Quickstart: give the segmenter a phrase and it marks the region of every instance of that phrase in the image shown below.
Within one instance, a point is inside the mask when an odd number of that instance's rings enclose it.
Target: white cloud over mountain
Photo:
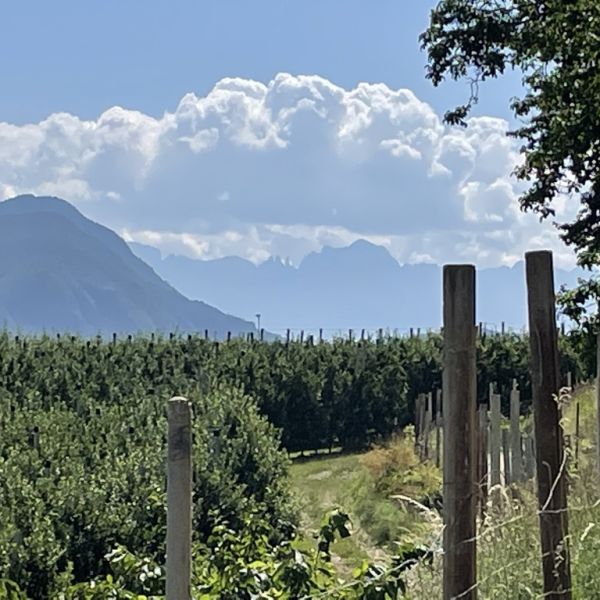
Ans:
[[[519,185],[510,175],[519,158],[515,143],[505,136],[507,122],[489,117],[472,119],[467,129],[447,129],[433,109],[408,90],[393,90],[382,84],[362,84],[348,91],[318,76],[280,74],[267,84],[240,79],[222,79],[207,96],[185,95],[174,112],[166,112],[160,119],[115,106],[92,122],[67,114],[53,114],[41,123],[18,126],[0,122],[0,199],[27,192],[57,195],[75,203],[87,215],[117,229],[131,239],[152,243],[165,251],[205,257],[238,254],[258,261],[274,254],[297,259],[324,244],[342,245],[361,237],[386,245],[400,261],[474,261],[481,265],[511,264],[526,250],[549,246],[559,252],[558,263],[570,262],[570,252],[561,247],[551,226],[518,211]]]

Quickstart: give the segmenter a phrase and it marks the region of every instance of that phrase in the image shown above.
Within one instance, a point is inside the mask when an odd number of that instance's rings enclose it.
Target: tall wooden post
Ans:
[[[559,409],[556,400],[560,386],[553,268],[551,251],[537,251],[526,253],[526,266],[528,297],[529,332],[532,366],[532,379],[538,495],[544,588],[544,598],[568,600],[572,599],[568,539],[566,465],[564,461],[563,440]]]
[[[168,423],[167,499],[167,539],[166,572],[166,600],[189,600],[191,596],[191,551],[192,529],[192,456],[191,405],[185,398],[178,397],[170,399],[167,407]]]
[[[445,441],[444,446],[443,477],[444,516],[443,599],[448,600],[459,597],[465,600],[477,599],[476,578],[476,502],[477,498],[476,473],[476,389],[475,268],[469,265],[444,266],[443,277],[444,353],[443,376],[444,420]]]
[[[511,468],[512,482],[517,483],[522,482],[522,458],[520,432],[520,393],[518,389],[516,380],[514,379],[510,397],[510,434],[511,456]]]

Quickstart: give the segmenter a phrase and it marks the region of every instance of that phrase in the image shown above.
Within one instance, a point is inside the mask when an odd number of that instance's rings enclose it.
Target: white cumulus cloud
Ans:
[[[238,254],[258,261],[275,254],[299,260],[304,254],[325,244],[341,245],[361,237],[386,245],[400,261],[476,261],[483,265],[511,263],[531,246],[542,245],[557,249],[563,262],[572,260],[548,224],[540,225],[533,216],[520,213],[516,200],[523,189],[510,175],[520,159],[514,141],[506,137],[507,122],[486,116],[472,119],[467,129],[447,128],[433,109],[407,89],[394,90],[383,84],[362,84],[347,90],[319,76],[295,76],[283,72],[267,83],[235,78],[222,79],[205,97],[187,93],[174,111],[157,118],[115,106],[92,121],[60,112],[39,123],[19,126],[0,122],[0,199],[26,192],[61,196],[77,205],[84,213],[137,240],[154,243],[163,250],[204,257]]]

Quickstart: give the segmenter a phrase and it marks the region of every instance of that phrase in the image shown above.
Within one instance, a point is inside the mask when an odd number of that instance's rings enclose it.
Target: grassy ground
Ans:
[[[292,467],[293,483],[302,506],[303,523],[306,533],[318,529],[323,515],[332,508],[340,507],[350,514],[355,526],[355,534],[333,546],[334,559],[343,574],[363,560],[385,559],[394,552],[394,540],[422,541],[436,550],[433,566],[419,565],[410,572],[407,599],[441,598],[441,524],[439,518],[428,520],[425,514],[389,498],[399,492],[416,499],[422,498],[424,492],[435,487],[436,470],[431,465],[415,466],[410,444],[400,442],[360,455],[340,455],[297,462]],[[487,600],[542,598],[539,528],[534,482],[529,481],[516,491],[504,490],[497,505],[489,504],[485,521],[477,521],[479,598]],[[569,540],[574,600],[600,599],[600,571],[597,566],[600,549],[600,487],[596,464],[596,415],[593,388],[581,388],[574,396],[564,414],[563,425],[565,433],[571,444],[569,467]],[[580,407],[579,461],[574,462],[576,404]]]
[[[385,449],[375,449],[366,453],[325,456],[294,462],[291,469],[292,482],[301,506],[303,528],[308,537],[318,529],[325,514],[336,507],[350,514],[354,530],[350,537],[335,543],[332,548],[333,559],[342,574],[349,572],[364,560],[386,562],[394,552],[398,542],[418,542],[429,532],[421,511],[407,500],[401,501],[390,497],[400,493],[416,500],[421,499],[426,489],[439,486],[439,474],[433,465],[422,466],[417,460],[410,441],[398,439]]]
[[[347,506],[350,502],[352,490],[364,475],[365,469],[359,461],[360,456],[356,454],[335,455],[304,460],[298,460],[292,465],[291,474],[294,489],[301,505],[303,530],[310,536],[319,529],[322,519],[327,512],[338,507],[348,510]],[[348,572],[364,560],[380,553],[380,549],[375,548],[370,537],[361,530],[354,515],[353,520],[353,535],[334,544],[332,548],[332,554],[342,572]]]

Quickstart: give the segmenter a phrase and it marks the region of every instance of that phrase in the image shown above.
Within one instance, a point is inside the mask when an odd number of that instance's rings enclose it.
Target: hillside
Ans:
[[[67,202],[56,198],[28,196],[21,196],[0,203],[0,323],[11,329],[29,332],[52,331],[67,331],[88,334],[119,332],[175,331],[186,332],[207,330],[222,337],[229,330],[236,332],[254,330],[252,323],[228,315],[203,302],[189,300],[163,280],[147,265],[133,254],[125,242],[112,231],[87,219]]]

